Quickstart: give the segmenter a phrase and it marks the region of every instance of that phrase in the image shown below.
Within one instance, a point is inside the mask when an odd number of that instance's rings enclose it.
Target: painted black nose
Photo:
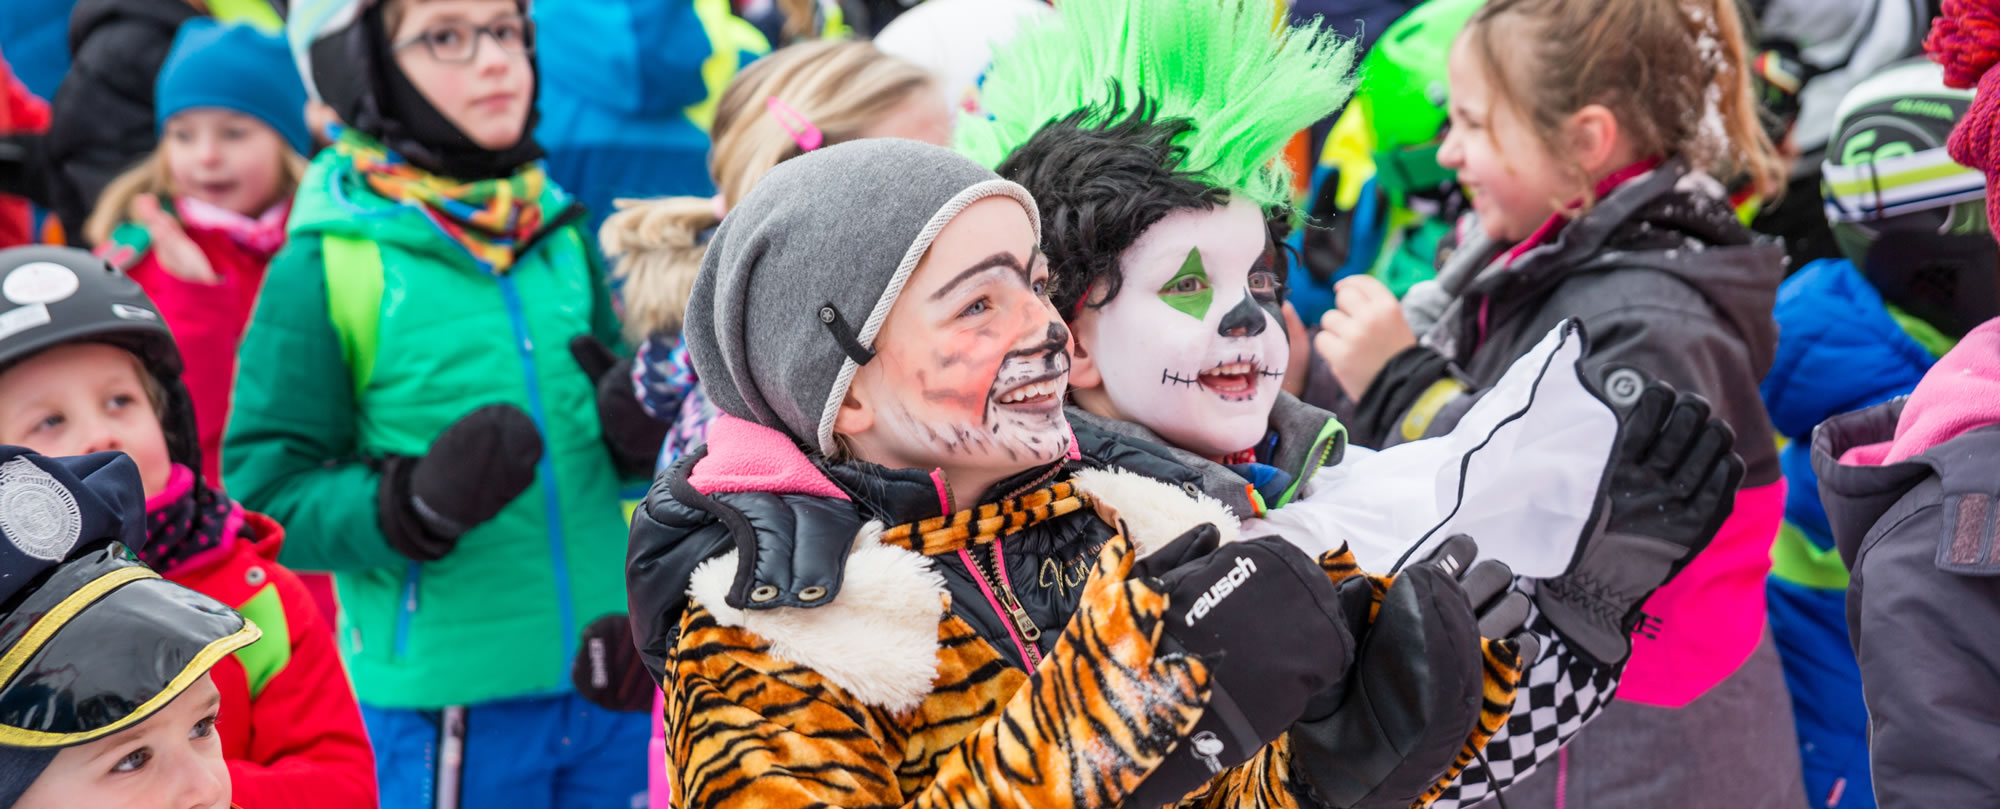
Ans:
[[[1247,289],[1243,298],[1239,303],[1226,313],[1218,328],[1218,334],[1227,337],[1248,337],[1260,335],[1265,331],[1267,324],[1266,312],[1255,303]]]

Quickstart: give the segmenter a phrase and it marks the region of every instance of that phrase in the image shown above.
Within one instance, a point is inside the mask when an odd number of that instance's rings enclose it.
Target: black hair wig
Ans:
[[[1051,265],[1050,297],[1066,319],[1073,319],[1088,292],[1102,281],[1103,293],[1089,303],[1094,309],[1117,296],[1123,281],[1119,257],[1139,236],[1170,213],[1184,209],[1206,210],[1228,203],[1229,191],[1208,185],[1186,162],[1188,151],[1174,142],[1195,127],[1187,118],[1154,119],[1157,106],[1141,96],[1129,110],[1124,104],[1122,91],[1114,84],[1111,99],[1102,105],[1080,109],[1043,126],[997,167],[997,174],[1026,188],[1038,203],[1042,222],[1042,248]]]

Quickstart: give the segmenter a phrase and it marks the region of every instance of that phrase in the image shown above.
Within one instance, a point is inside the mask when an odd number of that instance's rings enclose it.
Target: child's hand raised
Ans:
[[[1282,390],[1295,396],[1302,396],[1306,386],[1311,347],[1307,328],[1291,303],[1286,301],[1282,306],[1283,319],[1287,334],[1289,353],[1289,362],[1282,384]]]
[[[1399,302],[1387,287],[1373,277],[1360,274],[1335,283],[1337,309],[1328,311],[1321,320],[1322,332],[1314,339],[1314,347],[1348,395],[1358,401],[1389,361],[1402,351],[1416,344],[1416,338],[1404,318]]]
[[[157,196],[145,193],[133,200],[133,212],[136,219],[150,235],[151,249],[159,264],[173,277],[192,283],[215,285],[221,281],[204,253],[187,235],[177,220],[163,209]]]

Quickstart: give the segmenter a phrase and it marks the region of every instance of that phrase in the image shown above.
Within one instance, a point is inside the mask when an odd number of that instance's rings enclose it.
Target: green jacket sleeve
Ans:
[[[363,462],[357,453],[356,402],[351,375],[330,319],[321,240],[311,236],[293,239],[274,257],[239,352],[239,366],[225,442],[224,476],[232,493],[244,506],[276,518],[288,531],[281,562],[297,569],[338,571],[399,566],[408,561],[389,546],[377,522],[378,473]]]

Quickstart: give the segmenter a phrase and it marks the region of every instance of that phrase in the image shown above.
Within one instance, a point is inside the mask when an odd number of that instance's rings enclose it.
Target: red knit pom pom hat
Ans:
[[[1943,0],[1941,16],[1935,20],[1924,47],[1930,58],[1944,67],[1944,83],[1951,88],[1976,90],[1975,101],[1949,137],[1947,149],[1957,163],[1985,172],[1989,191],[1995,187],[1995,174],[2000,171],[2000,71],[1991,70],[2000,60],[2000,0]],[[2000,195],[1987,194],[1988,223],[2000,235]]]

